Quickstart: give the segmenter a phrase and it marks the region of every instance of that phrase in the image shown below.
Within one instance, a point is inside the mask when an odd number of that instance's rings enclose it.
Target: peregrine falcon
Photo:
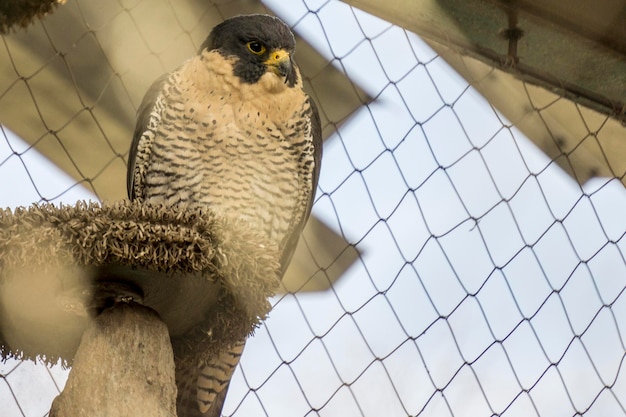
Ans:
[[[295,39],[288,26],[278,18],[266,15],[246,15],[231,18],[214,27],[197,54],[172,72],[161,77],[148,90],[138,111],[138,118],[128,160],[128,192],[130,198],[168,206],[207,207],[217,214],[242,218],[263,233],[278,250],[283,274],[291,259],[299,237],[310,212],[319,175],[322,147],[320,119],[315,103],[304,91],[302,77],[294,61]],[[201,364],[188,381],[190,372],[177,371],[179,416],[219,416],[230,379],[243,349],[244,341],[220,353],[209,363]]]

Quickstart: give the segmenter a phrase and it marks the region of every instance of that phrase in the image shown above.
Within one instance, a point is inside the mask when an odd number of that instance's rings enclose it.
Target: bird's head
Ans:
[[[234,59],[233,73],[243,82],[251,84],[259,81],[262,76],[269,72],[282,79],[287,86],[292,87],[297,83],[298,74],[292,57],[295,51],[295,39],[289,27],[278,18],[267,15],[256,14],[237,16],[226,20],[215,27],[200,48],[200,52],[206,49],[215,50],[224,56]]]

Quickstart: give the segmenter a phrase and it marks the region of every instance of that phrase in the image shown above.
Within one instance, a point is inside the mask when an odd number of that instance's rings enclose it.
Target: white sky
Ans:
[[[417,37],[335,1],[306,5],[318,14],[309,14],[303,2],[265,1],[327,57],[340,57],[335,63],[377,100],[362,110],[325,144],[323,167],[314,213],[364,251],[364,255],[330,291],[277,297],[270,317],[248,342],[240,368],[236,372],[224,412],[234,416],[429,416],[573,416],[577,411],[589,416],[626,416],[626,378],[621,370],[625,357],[626,311],[624,246],[626,194],[618,180],[596,179],[582,189],[516,130],[503,127],[501,117]],[[0,138],[0,206],[29,205],[43,197],[66,203],[94,197],[44,160],[6,131]],[[57,391],[45,367],[24,363],[0,382],[0,404],[9,404],[8,416],[43,416]],[[65,373],[53,368],[54,380],[62,386]],[[17,363],[0,364],[0,373],[8,373]]]

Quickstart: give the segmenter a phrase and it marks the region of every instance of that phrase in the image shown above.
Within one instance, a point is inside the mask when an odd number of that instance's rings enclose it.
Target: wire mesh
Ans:
[[[260,415],[271,416],[626,416],[625,338],[626,315],[625,192],[617,178],[597,178],[580,187],[556,162],[569,154],[544,155],[418,36],[336,1],[269,2],[265,3],[355,84],[371,96],[347,121],[328,118],[327,126],[336,130],[325,143],[323,167],[313,213],[361,252],[359,259],[330,290],[316,293],[290,293],[275,297],[271,316],[249,341],[232,383],[224,410],[226,416]],[[4,126],[0,135],[0,205],[14,207],[42,201],[65,202],[124,194],[124,182],[108,184],[109,173],[123,168],[130,136],[119,138],[103,121],[110,104],[106,97],[114,88],[127,93],[115,100],[124,123],[129,124],[142,93],[156,77],[192,54],[209,29],[202,24],[220,5],[206,6],[205,14],[185,14],[175,1],[111,1],[99,3],[75,0],[20,35],[24,39],[42,33],[48,40],[45,65],[32,67],[12,35],[3,36],[0,55],[12,65],[0,84],[0,106],[5,116],[17,96],[26,96],[33,135],[26,144]],[[0,365],[0,402],[4,416],[45,416],[51,401],[64,384],[67,370],[10,359]],[[73,78],[65,95],[48,98],[53,74],[87,64],[85,56],[104,55],[109,68],[94,70],[94,80]],[[143,25],[142,15],[150,10],[178,21],[179,36],[166,40]],[[69,32],[70,48],[61,51],[49,26],[69,11],[80,17]],[[106,156],[71,152],[69,141],[105,142]],[[130,63],[107,51],[133,44],[132,37],[145,46]],[[586,132],[579,141],[596,140],[605,123],[590,124],[579,111]],[[59,146],[66,175],[40,156]],[[72,107],[73,117],[58,124],[56,107]],[[84,99],[82,91],[97,89],[94,102]],[[554,102],[531,109],[539,118]],[[139,60],[145,71],[139,78],[131,69]],[[80,138],[67,134],[75,123],[83,134]],[[308,80],[314,89],[322,89],[313,72]],[[556,98],[555,102],[577,109],[577,104]],[[325,275],[327,266],[320,264],[317,274]],[[107,186],[120,192],[102,192]]]

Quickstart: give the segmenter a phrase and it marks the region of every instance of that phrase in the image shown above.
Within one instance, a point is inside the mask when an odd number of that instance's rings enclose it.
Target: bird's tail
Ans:
[[[245,344],[244,340],[223,351],[208,361],[196,367],[176,367],[176,381],[178,390],[177,405],[177,411],[178,417],[220,417],[222,409],[231,377],[240,359]]]

